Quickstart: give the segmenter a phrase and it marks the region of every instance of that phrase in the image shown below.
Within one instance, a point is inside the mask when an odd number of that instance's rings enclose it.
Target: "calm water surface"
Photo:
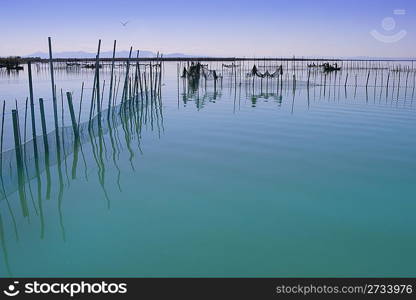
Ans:
[[[367,74],[358,72],[358,88],[351,82],[345,90],[331,74],[326,87],[313,85],[308,89],[300,78],[295,91],[289,82],[284,82],[282,90],[273,82],[257,81],[254,89],[243,79],[235,85],[231,75],[214,89],[212,82],[202,83],[196,91],[187,91],[181,78],[178,82],[175,63],[165,63],[161,100],[134,108],[124,115],[115,112],[108,123],[104,112],[103,130],[90,133],[85,125],[91,101],[92,71],[70,72],[58,68],[56,72],[58,99],[59,131],[62,142],[59,161],[53,131],[53,116],[49,75],[46,67],[33,67],[35,98],[44,97],[51,154],[47,165],[44,155],[39,118],[36,123],[40,153],[40,169],[37,177],[32,152],[30,117],[27,118],[27,134],[24,140],[25,98],[29,95],[26,70],[18,75],[0,77],[0,100],[6,100],[3,166],[2,174],[7,197],[2,193],[0,202],[1,276],[127,276],[368,276],[416,276],[416,224],[415,178],[416,172],[416,102],[412,76],[406,89],[403,79],[399,91],[380,82],[366,90],[363,83]],[[27,141],[24,185],[17,180],[11,113],[16,98],[23,140]],[[64,102],[63,123],[60,90],[72,92],[77,115],[83,80],[85,85],[81,119],[84,124],[79,147],[74,146],[66,98]],[[22,192],[27,202],[27,217],[22,206]],[[101,80],[109,81],[109,71],[104,69]],[[104,104],[106,108],[109,90],[104,88]],[[39,107],[36,101],[35,109],[38,119]],[[116,76],[125,76],[121,68]],[[314,83],[321,83],[318,74]]]

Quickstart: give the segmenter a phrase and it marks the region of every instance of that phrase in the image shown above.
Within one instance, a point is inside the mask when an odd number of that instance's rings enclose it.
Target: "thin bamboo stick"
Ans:
[[[50,74],[51,78],[52,94],[53,105],[54,117],[55,130],[56,134],[55,133],[56,139],[56,144],[59,145],[60,143],[59,139],[58,126],[58,116],[57,107],[56,90],[54,80],[54,70],[53,65],[52,52],[51,37],[48,37],[49,53]]]

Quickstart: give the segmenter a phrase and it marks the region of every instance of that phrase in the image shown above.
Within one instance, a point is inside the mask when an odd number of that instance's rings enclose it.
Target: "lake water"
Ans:
[[[186,81],[177,78],[177,62],[166,62],[160,98],[146,102],[139,100],[127,109],[115,107],[109,120],[103,111],[102,130],[87,130],[94,72],[90,70],[69,71],[56,65],[60,146],[56,147],[49,72],[46,65],[33,65],[36,122],[39,152],[38,171],[34,160],[30,112],[28,108],[26,139],[24,132],[25,100],[29,94],[26,70],[17,74],[0,74],[0,100],[6,101],[2,175],[4,188],[0,202],[0,229],[1,239],[0,276],[30,277],[79,276],[118,277],[283,276],[416,276],[416,229],[415,177],[416,173],[416,100],[414,94],[414,72],[402,74],[398,89],[398,73],[391,72],[390,87],[386,87],[387,69],[371,74],[369,88],[364,88],[368,71],[350,70],[348,86],[344,89],[345,71],[329,75],[323,87],[320,72],[312,76],[313,81],[307,89],[305,70],[299,72],[295,90],[290,74],[280,87],[275,79],[256,79],[254,88],[242,70],[238,75],[216,63],[210,63],[210,68],[216,68],[225,78],[214,87],[212,81],[202,82],[195,91],[190,91]],[[23,182],[18,179],[11,113],[17,99],[22,140],[28,141],[24,149]],[[82,105],[80,143],[74,143],[70,117],[65,92],[72,91],[76,117],[78,113],[82,81],[85,85]],[[38,102],[39,96],[44,98],[50,156],[45,158]],[[105,82],[103,106],[107,107],[110,68],[101,71],[101,83]],[[125,75],[125,68],[116,68],[116,82]]]

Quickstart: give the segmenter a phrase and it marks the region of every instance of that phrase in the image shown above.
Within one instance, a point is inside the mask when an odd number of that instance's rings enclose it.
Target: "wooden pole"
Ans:
[[[54,80],[54,71],[52,57],[52,52],[51,37],[48,37],[49,53],[49,61],[50,67],[51,81],[53,102],[54,120],[56,135],[56,144],[59,150],[59,143],[60,145],[58,130],[58,118],[56,98],[56,92]]]
[[[84,82],[82,82],[81,94],[79,107],[78,120],[78,127],[80,123],[80,121],[81,114],[82,108],[83,94],[84,86]]]
[[[28,62],[28,67],[29,87],[30,101],[31,117],[32,131],[32,135],[34,146],[34,155],[37,155],[37,148],[36,129],[35,118],[34,107],[34,103],[33,88],[32,79],[31,62]]]
[[[12,112],[13,129],[14,133],[15,151],[16,156],[17,170],[19,190],[19,197],[21,204],[23,216],[28,216],[28,209],[25,195],[23,187],[24,187],[23,161],[21,147],[20,130],[19,126],[18,113],[17,109],[13,109]]]
[[[94,75],[94,79],[92,95],[90,109],[89,118],[89,122],[88,127],[90,130],[91,126],[91,121],[93,117],[94,103],[94,98],[97,94],[97,90],[96,92],[97,86],[97,65],[95,71]],[[97,52],[96,61],[97,63],[97,57],[99,57],[100,50],[101,44],[101,40],[99,40]],[[99,88],[99,84],[98,82],[98,86]],[[99,90],[98,93],[99,95]]]
[[[51,180],[49,156],[49,150],[47,132],[46,127],[46,123],[44,109],[43,99],[41,98],[40,97],[39,102],[39,103],[41,118],[42,132],[44,145],[45,159],[45,163],[47,182],[46,199],[50,199],[51,185]],[[58,144],[57,147],[59,147]]]
[[[143,101],[143,90],[141,76],[140,65],[139,54],[139,50],[137,51],[138,67],[138,74],[139,84],[141,96],[141,100]]]
[[[77,124],[74,111],[72,99],[72,96],[70,92],[66,92],[68,104],[69,107],[71,120],[74,133],[75,140],[79,138],[79,133]]]
[[[162,85],[162,75],[165,74],[161,72],[164,70],[164,64],[162,60],[163,59],[163,55],[162,53],[160,57],[160,61],[159,66],[160,66],[159,75],[159,95],[161,95]]]
[[[97,108],[97,112],[100,117],[101,112],[101,108],[100,93],[100,88],[99,71],[100,67],[99,62],[100,48],[101,44],[101,40],[99,40],[98,51],[96,57],[96,66],[95,64],[96,70],[96,90]]]
[[[368,73],[366,83],[366,87],[367,89],[368,85],[370,75],[370,71],[368,71]]]
[[[4,129],[5,111],[5,107],[6,103],[7,102],[3,101],[2,116],[2,122],[0,142],[0,173],[2,176],[3,165],[3,160],[2,162],[3,154],[3,145]],[[1,175],[1,180],[3,180],[3,179]],[[4,188],[3,189],[4,191]],[[6,193],[5,194],[6,196]]]
[[[132,48],[131,46],[129,54],[129,58],[127,62],[126,70],[126,74],[123,89],[122,102],[127,99],[128,87],[129,70],[130,66],[130,63],[132,51],[133,46]]]
[[[114,68],[115,60],[116,44],[116,40],[114,40],[113,52],[112,59],[111,73],[110,84],[109,96],[108,107],[107,117],[109,118],[110,112],[111,102],[112,104],[113,91],[112,86],[113,88],[113,78]]]
[[[41,118],[42,130],[44,145],[44,150],[47,155],[49,152],[48,142],[47,133],[45,116],[44,107],[43,98],[41,98],[39,99],[39,103]]]
[[[154,83],[154,91],[153,93],[155,97],[156,95],[158,79],[158,72],[157,72],[159,57],[159,52],[157,52],[157,55],[155,64],[155,68]]]
[[[150,75],[149,73],[150,79],[150,91],[151,99],[153,99],[153,69],[152,71],[153,67],[151,60],[150,63]]]

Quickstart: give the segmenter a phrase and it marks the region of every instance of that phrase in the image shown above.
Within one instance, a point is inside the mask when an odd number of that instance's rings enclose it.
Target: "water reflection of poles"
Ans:
[[[357,82],[358,78],[357,80],[357,74],[355,74],[355,81],[354,96],[354,100],[356,98],[357,90]]]
[[[102,160],[102,144],[100,144],[100,149],[95,149],[99,146],[97,146],[95,140],[95,136],[92,131],[93,130],[88,130],[89,135],[91,144],[91,148],[93,153],[93,156],[98,168],[98,179],[100,184],[103,189],[105,196],[107,200],[107,205],[109,209],[110,201],[106,191],[104,187],[103,174],[105,173],[103,161]],[[102,129],[98,128],[98,134],[101,135],[101,130]],[[101,156],[100,158],[98,158],[97,154],[98,150]]]
[[[8,209],[12,219],[15,234],[16,240],[20,240],[19,239],[15,217],[12,209],[5,189],[3,177],[3,145],[4,127],[5,105],[5,101],[3,101],[2,120],[1,134],[0,143],[0,175],[2,190]]]
[[[39,160],[38,156],[37,151],[37,149],[34,158],[35,156],[35,169],[36,173],[37,191],[38,203],[41,231],[40,236],[42,240],[44,237],[44,227],[45,229],[44,220],[43,210],[42,199],[42,184],[40,171],[39,164]]]
[[[78,131],[80,126],[80,121],[82,109],[83,92],[84,90],[84,82],[82,82],[81,93],[79,108],[77,124]],[[88,181],[87,168],[87,166],[83,150],[82,145],[83,144],[79,143],[79,147],[81,151],[82,156],[85,168],[85,175],[86,181]]]
[[[62,143],[63,155],[65,167],[65,173],[67,181],[67,184],[69,187],[70,183],[68,174],[67,157],[65,143],[65,134],[64,129],[65,131],[64,123],[65,125],[64,116],[64,107],[63,92],[61,88],[61,114],[62,126],[61,130],[62,136]],[[61,160],[60,149],[60,145],[58,145],[57,148],[57,158],[59,162]]]
[[[41,118],[42,130],[44,146],[45,162],[46,177],[47,181],[46,198],[47,200],[50,199],[51,185],[50,163],[49,158],[49,153],[48,138],[47,133],[45,116],[44,109],[43,98],[40,98],[39,101],[40,110]]]
[[[75,116],[74,107],[73,109],[72,94],[69,92],[66,93],[67,97],[68,105],[70,113],[71,121],[73,130],[74,138],[74,156],[72,168],[72,179],[76,179],[76,171],[78,159],[78,155],[79,133],[78,125]]]
[[[113,113],[112,116],[111,121],[113,125],[114,123],[114,139],[117,151],[117,159],[121,158],[120,157],[120,154],[123,149],[123,147],[119,136],[118,125],[117,127],[116,117],[118,117],[119,116],[115,113]]]
[[[159,92],[158,96],[159,102],[158,100],[159,108],[159,113],[161,124],[162,130],[164,133],[164,121],[162,108],[163,106],[161,93],[162,93],[160,89]],[[161,81],[160,80],[159,85],[161,85]],[[163,74],[160,74],[160,79],[162,75]],[[161,69],[160,72],[162,71]],[[161,90],[161,87],[160,88]]]
[[[292,91],[292,99],[291,114],[295,113],[294,112],[294,106],[295,98],[296,84],[294,84]]]
[[[117,151],[114,138],[113,135],[112,125],[110,121],[110,114],[109,117],[107,119],[107,123],[109,131],[111,147],[112,147],[112,158],[114,165],[116,168],[118,172],[118,177],[117,184],[120,191],[121,193],[120,178],[120,174],[121,172],[116,160],[116,151]]]
[[[128,128],[128,123],[126,113],[124,108],[123,110],[124,112],[120,115],[121,119],[122,129],[123,129],[126,142],[126,145],[130,155],[129,154],[129,159],[132,170],[134,171],[135,169],[133,164],[134,152],[132,151],[130,137],[130,132]]]
[[[99,62],[100,50],[101,40],[99,40],[99,46],[98,51],[96,57],[96,61],[95,65],[96,71],[96,93],[97,107],[98,127],[101,128],[101,110],[100,91],[100,71],[99,73],[100,67]]]
[[[62,169],[62,164],[61,160],[60,155],[59,145],[57,145],[57,167],[59,183],[58,196],[58,208],[59,220],[63,238],[64,242],[66,239],[65,229],[63,224],[62,203],[64,187]],[[62,133],[63,148],[65,149],[64,138],[64,133]],[[65,163],[66,161],[66,154],[64,154],[65,156]],[[69,186],[69,182],[68,180],[68,184]]]
[[[401,72],[399,71],[398,75],[398,79],[397,92],[397,102],[399,99],[400,85],[401,76]]]
[[[140,119],[141,111],[139,105],[136,105],[134,108],[133,114],[135,122],[136,133],[137,137],[138,148],[141,154],[143,154],[141,147],[140,141],[141,137],[141,126]]]
[[[18,190],[21,207],[22,209],[22,213],[24,217],[28,217],[29,215],[24,186],[25,185],[24,172],[23,160],[21,148],[20,128],[19,126],[18,111],[15,109],[12,110],[13,127],[14,135],[15,149],[17,169],[18,181]]]
[[[35,204],[31,186],[31,180],[30,182],[29,172],[27,164],[27,156],[26,145],[27,145],[26,141],[27,135],[26,137],[27,121],[27,112],[28,102],[28,98],[26,98],[25,107],[24,129],[23,146],[23,156],[24,170],[26,174],[26,178],[28,183],[29,192],[32,202],[36,215],[38,215],[38,212]]]
[[[29,83],[30,103],[31,113],[32,128],[33,146],[34,157],[35,163],[35,167],[37,187],[37,193],[39,213],[41,229],[40,236],[42,240],[44,236],[44,219],[43,212],[42,197],[41,193],[42,189],[41,185],[42,185],[39,165],[39,161],[37,144],[36,129],[35,119],[34,104],[33,90],[32,79],[31,67],[30,62],[28,63]]]
[[[0,212],[0,239],[3,256],[7,272],[9,276],[12,276],[12,274],[9,262],[8,254],[7,250],[5,237],[3,223],[2,217]]]
[[[102,129],[101,128],[98,130],[99,146],[99,161],[101,166],[102,167],[98,169],[102,171],[99,174],[99,181],[107,201],[107,208],[110,209],[110,200],[108,196],[108,194],[105,187],[105,165],[103,159],[103,145],[105,145],[103,137]]]

